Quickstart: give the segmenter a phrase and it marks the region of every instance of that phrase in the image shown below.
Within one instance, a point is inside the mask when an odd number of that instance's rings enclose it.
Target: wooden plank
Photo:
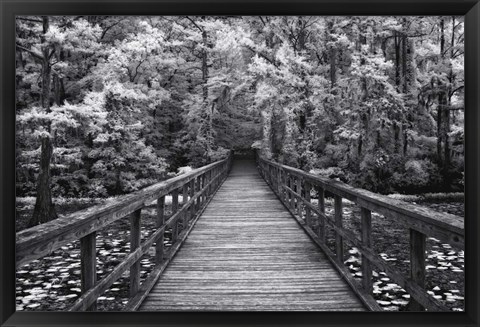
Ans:
[[[179,192],[178,189],[174,189],[171,193],[172,199],[172,215],[176,214],[177,213],[179,208],[178,199]],[[178,220],[172,224],[172,241],[173,245],[176,241],[178,236]],[[199,198],[200,199],[201,195]]]
[[[130,253],[134,252],[139,248],[141,240],[141,231],[140,227],[141,215],[141,208],[133,213],[130,217]],[[135,296],[138,291],[140,283],[140,259],[135,261],[130,268],[130,297]]]
[[[178,252],[178,251],[183,244],[185,240],[188,236],[198,220],[206,206],[200,211],[191,216],[191,224],[187,226],[185,230],[179,235],[180,239],[177,243],[173,245],[169,253],[169,255],[166,259],[161,265],[157,265],[145,281],[141,286],[135,297],[131,298],[128,302],[125,307],[125,311],[136,311],[145,299],[164,271],[168,265]],[[183,209],[190,208],[193,207],[194,200],[192,195],[192,197]],[[215,174],[215,178],[210,181],[207,187],[211,186],[216,185],[215,181],[217,177],[220,178],[220,174]],[[193,188],[191,188],[191,192],[193,193]],[[215,189],[212,190],[215,192]]]
[[[424,207],[408,203],[385,196],[350,186],[342,182],[311,174],[305,172],[301,170],[283,165],[263,159],[259,160],[283,169],[290,174],[302,177],[312,183],[312,185],[320,186],[327,191],[352,201],[365,208],[380,213],[397,220],[401,219],[406,225],[427,235],[438,239],[460,249],[464,249],[464,218],[450,214],[440,212]]]
[[[318,199],[318,207],[319,213],[317,213],[318,225],[318,229],[316,232],[319,238],[320,242],[325,243],[326,239],[325,216],[325,200],[324,189],[318,185],[317,189]]]
[[[240,165],[235,163],[229,176],[215,195],[176,255],[141,304],[138,310],[172,310],[212,308],[235,308],[235,310],[247,310],[252,307],[268,310],[282,309],[289,310],[288,308],[320,311],[341,308],[364,310],[364,306],[321,251],[311,241],[292,217],[272,194],[265,182],[259,178],[255,166],[252,162],[245,162]],[[275,187],[276,170],[272,170],[272,187]],[[257,188],[266,188],[267,191],[257,192]]]
[[[188,217],[189,223],[194,218],[195,214],[195,204],[193,203],[189,205],[187,205],[189,208],[189,212]],[[193,198],[195,194],[195,179],[192,179],[190,182],[189,191],[190,189],[190,198]]]
[[[103,228],[115,221],[126,216],[143,207],[145,203],[149,203],[156,200],[160,197],[168,194],[174,189],[180,187],[187,182],[206,171],[224,164],[229,160],[225,159],[194,170],[190,172],[153,185],[127,195],[120,197],[105,204],[97,205],[56,219],[51,221],[25,230],[16,234],[16,268],[31,261],[46,255],[68,243],[79,239],[93,232]]]
[[[371,248],[372,244],[372,233],[371,216],[371,212],[367,209],[361,207],[361,228],[362,242],[363,246],[367,248]],[[362,280],[364,291],[369,294],[371,294],[373,290],[372,277],[372,268],[370,262],[366,256],[362,256]]]
[[[426,248],[426,235],[417,231],[410,229],[410,276],[412,281],[417,284],[420,288],[425,289],[425,270]],[[407,307],[408,311],[423,311],[426,309],[420,303],[413,298],[412,297]]]
[[[188,207],[188,205],[184,208],[181,208],[177,213],[170,217],[161,228],[158,229],[133,252],[126,256],[121,263],[120,263],[114,268],[112,272],[95,284],[95,286],[90,289],[79,297],[78,299],[68,311],[79,311],[86,310],[89,306],[95,302],[97,298],[111,286],[117,279],[146,253],[148,252],[150,248],[159,238],[165,232],[165,228],[177,222],[181,213]],[[188,204],[193,204],[200,195],[200,192],[190,199]],[[169,256],[173,252],[170,251]],[[172,247],[173,250],[176,247]]]
[[[161,196],[157,201],[156,211],[156,228],[158,229],[164,226],[165,220],[165,209],[164,211],[165,203],[165,196]],[[162,232],[161,234],[156,242],[155,251],[155,259],[156,265],[160,265],[162,263],[164,256],[164,235]]]
[[[96,266],[96,232],[94,232],[80,239],[81,257],[81,285],[82,293],[84,293],[91,289],[95,284],[97,279]],[[85,310],[87,311],[96,311],[96,302],[95,302]]]
[[[182,187],[182,206],[186,206],[186,204],[188,201],[188,183]],[[182,229],[185,229],[188,224],[189,217],[188,219],[188,217],[189,211],[185,209],[182,215],[182,219],[181,226],[182,224]],[[209,183],[208,190],[210,190],[211,186]]]
[[[342,197],[335,195],[334,200],[335,225],[339,228],[337,229],[342,229],[343,225],[343,214]],[[343,264],[344,258],[344,251],[343,238],[341,234],[337,233],[335,233],[336,251],[336,257],[339,264]]]
[[[306,202],[310,203],[311,199],[311,193],[310,195],[311,190],[311,186],[309,182],[307,180],[304,185],[305,198],[304,196],[304,198]],[[309,206],[305,206],[305,219],[307,226],[312,226],[312,223],[311,210]]]

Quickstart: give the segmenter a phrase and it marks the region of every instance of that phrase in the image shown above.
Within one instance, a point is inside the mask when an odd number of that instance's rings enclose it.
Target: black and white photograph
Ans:
[[[316,311],[465,312],[465,218],[465,197],[465,29],[465,16],[322,16],[224,15],[153,16],[17,15],[15,25],[15,311],[94,311],[187,312]]]

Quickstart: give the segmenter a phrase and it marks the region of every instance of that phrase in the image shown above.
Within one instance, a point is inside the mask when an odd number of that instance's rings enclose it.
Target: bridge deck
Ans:
[[[359,299],[335,270],[326,257],[309,238],[284,207],[257,172],[253,161],[236,160],[231,172],[208,206],[177,254],[139,308],[140,311],[214,310],[231,311],[302,311],[365,310]]]

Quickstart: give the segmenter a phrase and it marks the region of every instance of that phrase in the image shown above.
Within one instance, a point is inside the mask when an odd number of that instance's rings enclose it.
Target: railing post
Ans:
[[[206,186],[208,181],[207,177],[207,173],[205,172],[202,176],[203,182],[202,186],[204,187]],[[207,191],[209,190],[204,190],[203,195],[203,204],[205,204],[207,200],[208,196],[208,195]]]
[[[335,221],[335,225],[340,228],[344,227],[343,226],[343,212],[342,197],[338,195],[335,195],[334,202]],[[337,232],[335,233],[336,239],[336,256],[338,263],[342,264],[343,266],[343,237]]]
[[[413,282],[420,286],[423,289],[425,289],[425,270],[426,248],[426,235],[420,232],[410,228],[410,276]],[[411,296],[410,301],[407,307],[408,311],[423,311],[426,309]]]
[[[367,209],[362,207],[361,210],[361,222],[362,226],[361,229],[362,241],[362,245],[368,249],[370,249],[372,245],[371,238],[372,227],[371,224],[371,211]],[[365,255],[362,255],[362,274],[363,288],[367,294],[371,294],[373,289],[372,282],[372,270],[370,262]]]
[[[157,203],[156,228],[158,229],[163,227],[165,222],[165,214],[164,210],[165,202],[165,195],[157,199]],[[155,250],[155,261],[158,266],[162,263],[164,254],[164,233],[162,233],[159,237],[156,243]]]
[[[323,243],[325,243],[326,239],[325,218],[324,216],[320,215],[318,216],[318,220],[317,235],[319,236],[319,240]],[[318,208],[320,212],[324,215],[325,215],[325,198],[324,189],[318,185],[317,189],[318,197]]]
[[[184,184],[182,188],[182,207],[183,211],[182,218],[182,229],[185,229],[188,225],[188,216],[189,212],[188,211],[186,207],[185,209],[186,204],[188,201],[188,182]]]
[[[141,215],[141,209],[137,209],[134,213],[130,215],[130,229],[131,227],[130,236],[130,252],[134,252],[140,245],[141,237],[140,221]],[[139,289],[140,281],[140,258],[130,267],[130,297],[135,296]]]
[[[289,189],[287,191],[288,195],[287,196],[287,200],[288,206],[293,212],[293,197],[292,193],[293,189],[292,180],[292,176],[289,172],[287,175],[287,185]]]
[[[209,184],[207,193],[207,197],[210,197],[213,192],[213,188],[212,184],[213,186],[212,180],[213,172],[212,174],[213,169],[210,169],[208,172],[208,178],[207,180]]]
[[[310,205],[311,201],[311,197],[310,193],[311,187],[310,183],[307,181],[305,181],[304,184],[305,199]],[[307,205],[305,205],[306,216],[305,217],[306,222],[307,226],[311,227],[312,224],[311,219],[311,211],[309,206]]]
[[[303,178],[301,176],[297,176],[296,187],[296,192],[298,195],[298,197],[296,197],[296,207],[297,213],[300,219],[302,219],[302,211],[303,206],[302,195],[302,191],[303,187],[302,186],[303,182]]]
[[[205,176],[203,172],[199,179],[200,180],[200,184],[199,191],[201,192],[205,184]],[[200,196],[201,201],[200,202],[200,207],[203,207],[205,200],[205,194],[203,191]]]
[[[202,188],[202,175],[201,175],[197,177],[197,192],[201,192],[200,191]],[[197,204],[198,211],[201,208],[202,204],[202,195],[203,194],[199,193]]]
[[[172,217],[178,210],[178,193],[179,193],[178,189],[174,189],[171,194],[172,196]],[[176,242],[178,235],[178,219],[177,219],[173,222],[172,227],[172,245]]]
[[[201,189],[200,184],[200,176],[196,177],[195,178],[195,193],[199,193],[197,192]],[[201,204],[200,199],[202,197],[198,196],[197,199],[197,201],[195,201],[195,210],[197,213],[200,209]]]
[[[190,204],[189,210],[190,214],[189,217],[189,221],[194,218],[196,212],[195,209],[195,201],[192,201],[194,202]],[[190,197],[193,198],[195,194],[195,178],[193,178],[190,182]]]
[[[279,168],[277,168],[277,190],[279,198],[283,200],[283,193],[282,176],[282,170]]]
[[[81,285],[82,293],[86,292],[95,285],[97,276],[96,271],[96,232],[93,232],[85,236],[80,239],[81,255]],[[88,311],[96,311],[96,301],[86,310]]]

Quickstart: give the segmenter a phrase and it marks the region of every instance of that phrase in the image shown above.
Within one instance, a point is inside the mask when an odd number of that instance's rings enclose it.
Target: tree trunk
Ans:
[[[396,30],[394,33],[394,37],[395,57],[395,83],[397,87],[397,90],[399,90],[401,78],[400,77],[400,39],[398,36],[398,34]]]
[[[441,168],[445,190],[449,190],[451,186],[450,169],[451,162],[450,158],[450,154],[449,139],[448,133],[450,129],[450,114],[446,91],[439,94],[439,106],[441,114],[441,136],[440,140],[441,144],[439,148],[440,151],[439,156],[442,156],[442,166]]]
[[[406,34],[402,35],[402,77],[403,93],[406,94],[408,93],[408,81],[407,62],[408,58],[407,57],[407,49],[408,43],[407,45],[408,40]]]
[[[441,58],[444,58],[445,52],[444,54],[445,46],[445,34],[444,19],[442,18],[440,22],[441,35],[440,38],[440,54]]]
[[[37,225],[57,218],[56,210],[53,204],[51,190],[51,170],[50,165],[53,152],[53,145],[49,135],[41,138],[41,147],[40,170],[37,182],[37,196],[33,214],[29,222],[29,226]],[[50,111],[50,97],[51,75],[51,65],[49,60],[51,48],[45,46],[42,50],[43,57],[42,64],[42,81],[41,104],[48,114]],[[43,33],[47,33],[49,26],[49,20],[47,16],[43,16]],[[50,133],[50,123],[45,127]]]
[[[64,104],[65,96],[65,92],[63,78],[61,78],[57,75],[53,75],[54,85],[54,96],[55,104],[59,106]]]
[[[208,56],[206,48],[208,40],[207,37],[207,32],[203,29],[202,36],[202,41],[204,49],[203,48],[202,55],[202,72],[203,92],[203,96],[204,100],[207,100],[208,96],[208,89],[207,85],[208,75],[207,54]]]
[[[42,106],[48,114],[50,111],[50,97],[51,75],[51,66],[48,60],[48,58],[44,58],[42,65],[42,94],[41,98]]]
[[[65,94],[64,79],[57,74],[53,74],[53,80],[54,86],[53,84],[54,94],[54,100],[56,105],[59,106],[64,104],[65,96]],[[57,51],[56,54],[57,61],[61,61],[63,56],[61,52],[62,51]]]
[[[440,168],[443,167],[442,152],[442,143],[443,139],[442,126],[442,120],[443,116],[442,114],[443,106],[441,102],[441,98],[439,98],[439,105],[437,109],[437,156]]]
[[[33,214],[29,222],[28,227],[31,227],[51,220],[57,218],[57,214],[52,201],[51,188],[50,183],[51,185],[50,163],[53,152],[53,146],[50,137],[43,137],[41,141],[41,148],[40,171],[37,182],[37,196]]]
[[[337,50],[336,48],[332,46],[329,50],[329,56],[330,72],[330,76],[331,86],[333,89],[333,87],[336,83],[336,64]],[[329,22],[328,27],[329,35],[327,35],[327,40],[332,40],[331,34],[333,33],[333,22]]]

